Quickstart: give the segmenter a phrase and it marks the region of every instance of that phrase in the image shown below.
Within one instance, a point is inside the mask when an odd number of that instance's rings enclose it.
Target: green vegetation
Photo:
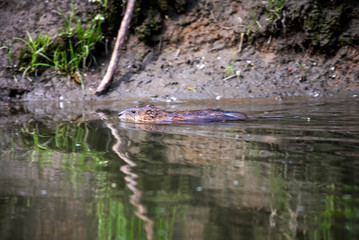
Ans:
[[[26,32],[28,38],[27,42],[25,39],[19,38],[15,38],[25,43],[26,49],[29,51],[23,51],[20,55],[20,62],[27,62],[21,66],[21,70],[23,70],[24,74],[31,73],[36,73],[40,66],[45,66],[49,65],[47,63],[50,59],[46,56],[46,52],[49,46],[51,39],[49,36],[45,35],[40,35],[38,36],[36,41],[34,41],[29,32]]]
[[[148,213],[148,217],[139,217],[138,210],[135,206],[129,204],[127,199],[123,199],[115,196],[121,196],[125,195],[125,198],[128,198],[129,191],[119,191],[112,189],[107,185],[103,191],[98,193],[96,206],[98,221],[98,239],[126,239],[130,240],[137,239],[156,239],[160,240],[173,239],[175,235],[176,226],[175,222],[186,224],[189,213],[187,205],[173,204],[183,201],[183,196],[174,194],[165,194],[161,196],[164,201],[151,201],[152,204],[155,204]]]
[[[65,29],[61,32],[59,36],[63,42],[62,41],[60,45],[56,46],[53,56],[55,67],[59,68],[59,70],[64,71],[76,72],[81,68],[85,68],[91,63],[97,61],[92,53],[95,49],[96,46],[104,37],[101,31],[101,25],[104,20],[104,14],[97,14],[91,21],[90,25],[86,27],[82,24],[81,19],[75,17],[73,8],[68,18],[68,20],[63,13],[61,14],[64,21]],[[65,44],[65,49],[61,48],[61,44]]]
[[[280,27],[278,22],[282,22],[284,18],[283,14],[283,10],[284,6],[287,1],[288,0],[268,0],[268,1],[265,7],[265,13],[267,22],[266,29],[264,29],[257,19],[256,13],[254,11],[253,14],[252,20],[252,24],[247,23],[247,29],[246,34],[250,40],[253,40],[255,36],[264,30],[269,31],[274,34]]]
[[[77,14],[73,4],[69,13],[57,12],[62,18],[64,26],[56,36],[50,36],[42,33],[35,35],[27,30],[25,38],[14,38],[24,44],[17,56],[19,64],[19,69],[23,72],[23,76],[39,76],[48,69],[58,74],[77,73],[91,65],[96,63],[96,54],[104,38],[104,34],[110,36],[117,31],[118,25],[123,15],[126,1],[120,1],[96,0],[98,7],[91,20],[85,23]],[[185,0],[179,0],[172,2],[167,0],[155,1],[156,2],[139,0],[136,5],[135,13],[132,20],[134,29],[140,40],[148,44],[155,43],[159,41],[163,23],[163,19],[168,18],[167,12],[169,5],[173,6],[177,12],[183,12],[187,3]],[[13,63],[12,52],[12,43],[9,39],[9,44],[1,46],[1,49],[6,50],[10,67]]]
[[[354,197],[349,194],[345,194],[341,197],[330,195],[325,197],[324,201],[325,207],[322,213],[318,216],[316,220],[318,225],[317,229],[314,233],[316,239],[333,239],[334,234],[333,229],[340,223],[345,230],[348,237],[348,239],[357,239],[358,235],[357,232],[358,228],[356,222],[359,216],[358,204],[358,200]]]
[[[75,15],[75,11],[73,5],[68,17],[63,13],[56,12],[63,17],[64,27],[56,37],[52,38],[46,35],[39,34],[35,40],[27,31],[27,39],[17,38],[15,39],[22,41],[25,45],[19,55],[20,69],[24,71],[24,75],[36,75],[40,74],[48,68],[53,68],[58,73],[73,73],[78,71],[87,67],[96,61],[94,54],[95,49],[104,37],[101,30],[101,26],[104,20],[104,14],[102,11],[92,18],[91,23],[85,24]],[[106,1],[102,4],[106,7]]]
[[[148,16],[142,24],[136,28],[136,33],[141,41],[150,44],[159,40],[159,35],[162,29],[162,18],[160,12],[155,10],[153,10],[148,12]]]
[[[104,152],[98,152],[89,146],[90,138],[95,134],[89,125],[83,122],[75,123],[61,123],[56,126],[54,130],[47,128],[42,122],[30,122],[21,129],[19,136],[14,136],[14,138],[20,138],[23,147],[28,150],[21,154],[32,162],[47,163],[41,166],[52,166],[50,162],[55,162],[55,166],[60,163],[61,168],[66,170],[68,174],[68,178],[74,191],[75,197],[80,192],[84,182],[84,174],[81,172],[91,172],[95,173],[96,178],[94,187],[96,188],[95,202],[91,205],[87,206],[88,217],[94,217],[94,227],[97,228],[98,239],[145,239],[151,235],[154,239],[173,239],[176,227],[176,221],[185,224],[189,215],[188,206],[182,203],[191,199],[188,193],[184,193],[180,191],[166,192],[160,192],[148,199],[149,203],[148,212],[141,213],[139,206],[148,206],[141,203],[135,204],[129,200],[135,198],[134,190],[127,187],[123,188],[116,188],[118,177],[122,175],[116,170],[110,170],[106,168],[108,162]],[[121,181],[125,181],[121,179],[117,186],[122,186]],[[135,190],[141,193],[141,187]],[[158,165],[153,166],[157,169]],[[114,162],[118,161],[117,157]]]
[[[353,31],[352,27],[348,22],[352,17],[349,9],[356,9],[356,5],[348,1],[346,2],[333,0],[325,2],[316,0],[310,1],[266,0],[268,1],[263,1],[264,5],[260,12],[253,13],[253,19],[248,19],[246,30],[247,37],[251,43],[258,37],[269,37],[269,40],[281,31],[290,33],[299,31],[303,33],[303,37],[297,40],[299,47],[303,49],[303,46],[310,44],[314,50],[318,50],[323,53],[332,54],[340,47],[344,45],[352,45],[358,43],[358,31]],[[265,16],[266,21],[263,21]],[[258,22],[260,18],[262,21]]]
[[[269,27],[272,28],[272,31],[275,31],[278,27],[277,23],[283,19],[283,12],[282,12],[284,5],[287,0],[269,0],[268,2],[269,6],[266,9],[266,15]]]
[[[233,62],[237,57],[237,50],[235,47],[233,50],[233,56],[229,62],[228,65],[225,69],[224,74],[225,74],[225,78],[222,80],[227,80],[235,77],[239,77],[241,72],[242,71],[238,68],[235,68],[234,64],[233,66]]]
[[[12,55],[12,44],[11,40],[8,40],[8,44],[6,45],[7,44],[3,44],[2,48],[1,46],[0,49],[4,49],[6,51],[8,58],[9,63],[9,67],[12,67],[13,66]]]
[[[227,77],[231,76],[235,74],[235,70],[233,65],[231,60],[229,64],[226,68],[225,71],[225,77]]]
[[[313,46],[325,49],[329,52],[336,46],[338,42],[338,38],[340,37],[343,26],[344,16],[345,12],[343,3],[336,6],[332,4],[326,8],[325,8],[313,3],[311,7],[308,11],[304,18],[303,26],[306,34],[310,39]]]
[[[32,161],[39,161],[41,162],[52,158],[46,158],[47,154],[53,154],[54,151],[68,151],[73,154],[76,164],[84,165],[84,170],[94,171],[99,167],[106,166],[107,162],[102,153],[91,150],[87,142],[89,130],[86,124],[84,123],[73,124],[67,123],[60,124],[56,127],[55,134],[50,131],[43,126],[39,126],[38,122],[32,122],[25,126],[21,130],[21,142],[28,150],[31,156]],[[65,165],[74,165],[74,158]],[[91,159],[92,164],[83,164]]]
[[[53,151],[48,145],[50,144],[51,140],[48,136],[43,135],[39,133],[39,128],[38,126],[35,122],[32,126],[32,124],[25,126],[21,129],[21,136],[23,136],[21,139],[22,143],[24,146],[28,146],[29,148],[28,154],[30,155],[31,162],[45,162],[49,161],[47,154],[53,153]]]
[[[132,20],[130,25],[135,26],[135,30],[136,34],[140,40],[150,45],[159,42],[164,20],[169,18],[168,13],[169,6],[178,13],[182,13],[186,10],[187,0],[177,0],[173,1],[165,0],[150,1],[146,0],[137,0]]]
[[[259,23],[256,19],[256,13],[254,12],[253,11],[252,18],[254,24],[253,25],[249,24],[247,24],[247,29],[246,34],[250,40],[251,39],[253,38],[253,37],[252,33],[257,33],[259,31],[260,27],[261,27]]]

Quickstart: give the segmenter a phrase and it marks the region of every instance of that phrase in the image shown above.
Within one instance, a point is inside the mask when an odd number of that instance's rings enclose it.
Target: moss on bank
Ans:
[[[328,4],[324,4],[319,1],[312,1],[309,7],[307,13],[303,17],[303,25],[305,33],[308,38],[313,46],[318,49],[321,49],[326,52],[331,52],[337,48],[338,43],[338,38],[343,28],[344,22],[344,3],[339,4],[332,1]]]
[[[271,0],[269,5],[263,5],[264,10],[260,11],[257,20],[265,18],[267,20],[263,23],[265,31],[258,31],[256,37],[280,36],[285,37],[302,32],[304,37],[300,39],[300,45],[313,50],[328,54],[333,54],[341,47],[345,45],[352,45],[358,43],[359,35],[359,30],[353,26],[354,22],[358,22],[359,18],[358,14],[359,8],[359,3],[347,0],[344,1],[334,0],[327,1],[323,0],[286,0],[282,8],[273,15],[276,16],[275,28],[269,14],[274,11],[271,6],[275,6],[276,2],[283,2],[279,0]]]
[[[133,16],[131,20],[131,30],[134,31],[138,38],[145,43],[151,45],[156,43],[159,41],[161,32],[162,32],[164,19],[168,17],[169,12],[184,13],[186,9],[187,4],[187,0],[137,0]],[[105,23],[104,24],[104,34],[108,36],[115,36],[120,25],[125,9],[126,5],[124,5],[122,1],[109,0]]]

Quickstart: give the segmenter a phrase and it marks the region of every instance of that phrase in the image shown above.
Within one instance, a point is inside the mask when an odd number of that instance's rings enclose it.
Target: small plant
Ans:
[[[225,72],[225,78],[222,80],[228,80],[232,78],[239,77],[241,73],[242,72],[238,69],[235,69],[232,63],[232,60],[230,60],[229,65],[226,67]]]
[[[12,41],[10,40],[8,40],[8,44],[7,45],[3,44],[3,45],[0,49],[4,49],[6,51],[8,58],[10,68],[12,65],[13,67],[12,60]]]
[[[75,12],[72,5],[72,9],[67,19],[63,13],[59,13],[62,17],[64,21],[64,29],[59,36],[64,42],[68,44],[68,51],[60,53],[60,49],[55,50],[56,55],[55,59],[60,61],[62,63],[54,63],[58,67],[64,67],[64,63],[68,63],[65,69],[59,69],[62,71],[69,71],[72,73],[77,71],[81,68],[86,68],[90,64],[96,61],[95,57],[90,53],[95,49],[96,46],[104,37],[101,31],[101,25],[104,20],[103,14],[97,14],[91,21],[90,25],[86,27],[82,23],[81,19],[76,19]],[[64,58],[68,58],[65,60]]]
[[[93,54],[93,53],[98,43],[100,43],[104,37],[101,31],[101,25],[104,20],[103,13],[99,13],[92,19],[90,23],[86,25],[82,23],[81,19],[76,17],[74,7],[72,4],[71,10],[67,18],[64,13],[56,12],[63,17],[64,24],[64,28],[57,36],[52,39],[46,35],[38,35],[35,41],[27,31],[27,40],[20,38],[15,38],[25,43],[25,49],[20,53],[19,60],[21,67],[20,69],[24,71],[24,75],[34,74],[36,75],[48,68],[54,68],[55,71],[59,73],[74,73],[89,66],[91,64],[97,62]],[[102,5],[106,6],[106,1],[104,1]]]
[[[229,79],[240,75],[240,70],[237,70],[235,69],[233,64],[233,60],[237,58],[237,49],[235,48],[233,48],[233,55],[231,59],[228,64],[228,65],[225,69],[225,79]]]
[[[63,71],[68,68],[68,61],[67,52],[60,49],[60,47],[57,47],[54,52],[53,56],[53,60],[52,61],[54,65],[55,66],[53,66],[55,70],[60,72]]]
[[[36,73],[36,72],[40,66],[49,66],[48,62],[51,61],[46,55],[46,52],[49,46],[51,39],[49,36],[45,35],[38,35],[37,39],[38,40],[34,41],[29,32],[26,32],[28,39],[29,40],[26,40],[22,38],[14,38],[21,41],[25,43],[26,48],[27,47],[26,51],[25,48],[20,55],[20,62],[25,63],[20,66],[20,70],[24,70],[24,74],[31,73]]]
[[[252,19],[254,24],[252,25],[248,24],[247,27],[246,35],[247,35],[249,39],[252,39],[253,38],[252,33],[257,33],[260,29],[262,27],[259,23],[256,18],[256,14],[257,13],[253,12]]]
[[[225,71],[225,77],[229,77],[235,74],[235,70],[233,65],[231,60],[229,64],[226,68]]]
[[[284,20],[283,9],[285,4],[287,0],[269,0],[265,2],[268,5],[265,7],[265,11],[267,22],[267,29],[271,29],[272,32],[275,32],[278,28],[278,22],[281,21],[284,28]],[[246,33],[246,34],[251,41],[254,38],[256,33],[263,30],[263,28],[261,24],[257,21],[255,12],[253,12],[253,24],[247,24]],[[254,32],[254,37],[253,35]]]
[[[298,66],[300,70],[305,70],[306,66],[305,64],[299,62],[295,62],[297,66]]]
[[[276,30],[277,26],[277,22],[282,20],[283,14],[283,8],[286,1],[287,0],[269,0],[268,3],[269,5],[267,9],[266,7],[266,13],[268,24],[270,27],[275,28],[271,30]]]

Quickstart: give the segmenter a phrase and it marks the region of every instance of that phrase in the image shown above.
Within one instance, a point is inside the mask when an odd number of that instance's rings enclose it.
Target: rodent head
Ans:
[[[118,114],[119,118],[122,121],[139,123],[137,122],[153,122],[156,117],[161,110],[152,105],[148,105],[144,107],[133,107],[122,111]]]

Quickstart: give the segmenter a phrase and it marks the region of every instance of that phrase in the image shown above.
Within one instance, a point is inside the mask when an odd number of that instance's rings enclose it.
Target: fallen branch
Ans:
[[[116,69],[122,47],[124,43],[126,35],[134,8],[136,0],[128,0],[125,14],[122,20],[120,28],[118,32],[118,33],[115,45],[111,58],[107,71],[103,79],[97,89],[95,94],[98,96],[102,94],[105,91],[109,84],[111,80]]]

